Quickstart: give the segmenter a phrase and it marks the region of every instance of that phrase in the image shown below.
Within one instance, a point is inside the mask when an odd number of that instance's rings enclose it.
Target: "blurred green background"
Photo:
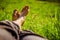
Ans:
[[[58,0],[0,0],[0,21],[3,20],[12,20],[12,16],[14,8],[15,9],[17,9],[21,11],[24,6],[27,5],[28,5],[30,9],[29,13],[26,18],[26,20],[22,28],[24,30],[30,30],[36,33],[37,34],[38,34],[47,38],[50,40],[60,40],[60,1]]]

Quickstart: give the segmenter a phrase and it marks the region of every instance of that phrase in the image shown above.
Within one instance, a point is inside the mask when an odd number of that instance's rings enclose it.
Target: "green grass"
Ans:
[[[60,26],[59,28],[60,23],[59,25],[60,20],[59,22],[60,18],[59,17],[60,13],[59,15],[60,11],[59,13],[60,9],[59,10],[60,6],[60,5],[57,4],[59,3],[49,2],[44,1],[30,0],[31,1],[27,0],[17,0],[19,1],[15,0],[11,1],[13,0],[0,0],[1,1],[0,4],[0,20],[8,20],[6,19],[11,20],[12,20],[12,14],[14,9],[16,9],[20,10],[26,5],[28,5],[30,8],[29,14],[27,15],[26,20],[22,28],[24,30],[30,30],[34,32],[47,38],[50,40],[60,40],[60,30],[59,32],[60,28],[59,30]]]

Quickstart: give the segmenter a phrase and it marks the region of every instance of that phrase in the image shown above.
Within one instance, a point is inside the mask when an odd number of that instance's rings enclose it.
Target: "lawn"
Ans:
[[[30,30],[36,33],[37,34],[38,34],[47,38],[50,40],[60,40],[60,30],[59,32],[60,28],[59,30],[60,26],[60,22],[59,24],[60,20],[59,22],[60,19],[59,14],[60,16],[59,12],[60,14],[60,7],[59,3],[55,2],[42,1],[32,0],[0,0],[0,21],[3,20],[12,20],[12,16],[14,8],[15,9],[17,9],[21,11],[22,8],[26,5],[28,5],[30,9],[28,10],[30,10],[26,18],[26,20],[22,28],[24,30]]]

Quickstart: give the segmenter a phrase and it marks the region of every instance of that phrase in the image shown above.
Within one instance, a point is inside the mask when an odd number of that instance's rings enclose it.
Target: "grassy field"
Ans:
[[[60,26],[60,22],[59,24],[60,20],[59,22],[60,19],[59,14],[60,16],[59,12],[60,14],[60,5],[58,3],[52,2],[42,1],[32,0],[28,1],[30,0],[0,0],[0,21],[3,20],[12,20],[12,14],[14,9],[17,9],[21,11],[22,8],[26,5],[28,5],[30,8],[29,14],[27,15],[26,20],[22,28],[24,30],[30,30],[36,33],[37,34],[38,34],[47,38],[50,40],[60,40],[60,30],[59,32],[60,28],[59,30]]]

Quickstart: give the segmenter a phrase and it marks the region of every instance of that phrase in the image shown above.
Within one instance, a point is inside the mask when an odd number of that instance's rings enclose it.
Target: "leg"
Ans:
[[[26,36],[22,39],[20,40],[46,40],[48,39],[44,38],[34,35],[30,35]]]
[[[13,16],[13,22],[20,26],[20,30],[21,30],[21,26],[22,26],[25,20],[25,18],[28,12],[28,8],[29,10],[28,6],[25,6],[22,10],[20,14],[17,10],[14,11]]]

